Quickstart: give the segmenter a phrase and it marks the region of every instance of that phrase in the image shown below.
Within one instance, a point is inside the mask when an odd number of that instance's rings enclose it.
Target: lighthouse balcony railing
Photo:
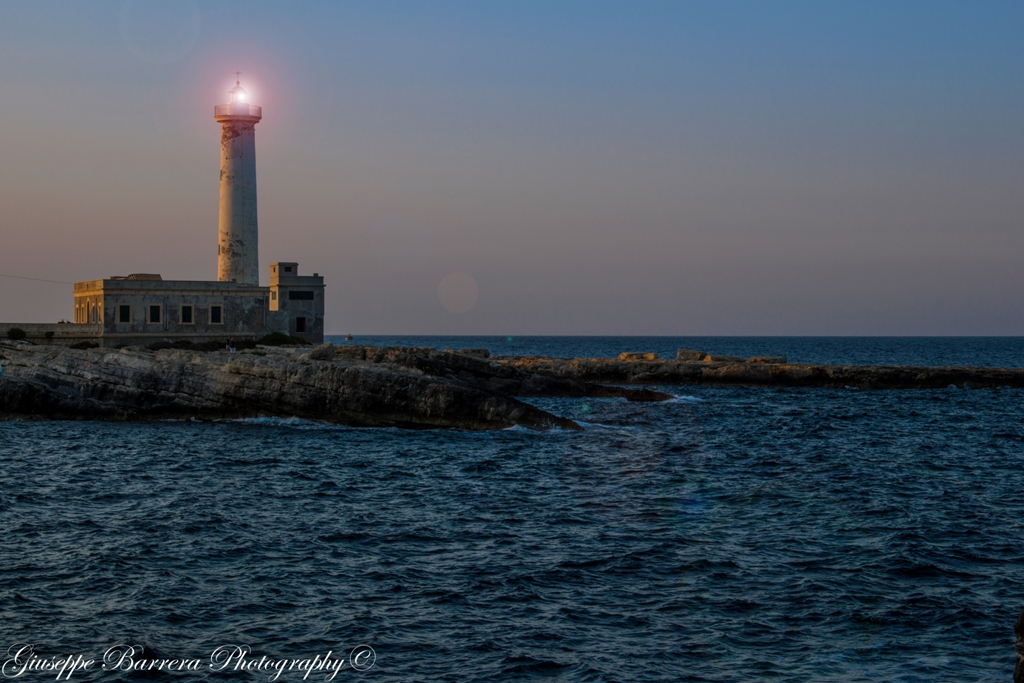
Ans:
[[[215,105],[215,116],[245,116],[262,117],[262,110],[261,106],[246,104],[248,103],[235,103]]]

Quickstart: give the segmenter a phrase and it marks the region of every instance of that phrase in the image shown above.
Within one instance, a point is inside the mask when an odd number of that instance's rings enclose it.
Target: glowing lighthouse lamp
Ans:
[[[254,126],[262,119],[262,108],[248,103],[246,91],[236,78],[236,84],[229,92],[229,103],[215,106],[215,120],[222,124],[218,268],[218,280],[258,285],[258,233]]]

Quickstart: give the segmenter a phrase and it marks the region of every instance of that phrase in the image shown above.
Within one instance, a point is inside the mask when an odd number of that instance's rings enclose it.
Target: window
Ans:
[[[284,272],[289,272],[289,274],[292,270],[293,269],[289,266],[286,266],[284,270],[286,271]]]
[[[223,323],[223,313],[221,305],[211,305],[210,307],[209,316],[210,324],[218,325]]]
[[[118,323],[131,323],[131,306],[127,304],[120,304],[118,307]]]
[[[306,317],[296,317],[296,333],[306,333]]]
[[[194,324],[194,309],[193,305],[182,305],[180,313],[180,324]]]
[[[151,324],[158,324],[162,322],[162,305],[148,305],[148,322]]]
[[[277,293],[276,291],[272,291],[271,294],[271,299],[272,301],[276,301],[277,299]]]
[[[314,300],[314,291],[288,291],[289,300]]]

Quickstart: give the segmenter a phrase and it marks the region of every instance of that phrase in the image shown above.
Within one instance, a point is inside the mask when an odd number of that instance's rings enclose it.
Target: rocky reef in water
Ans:
[[[583,382],[668,385],[685,384],[855,388],[870,389],[933,389],[950,387],[973,388],[1024,387],[1024,369],[976,367],[931,367],[811,364],[791,363],[782,356],[764,356],[748,358],[715,355],[680,348],[675,359],[659,359],[655,353],[623,353],[617,358],[570,359],[539,357],[495,357],[495,361],[524,372]]]
[[[423,428],[497,429],[520,425],[532,428],[579,428],[575,423],[518,400],[514,396],[619,396],[634,400],[659,400],[669,396],[648,390],[598,386],[584,381],[536,375],[469,355],[425,349],[381,349],[324,345],[312,349],[261,347],[236,353],[165,349],[154,351],[141,348],[76,350],[63,347],[5,343],[0,348],[0,418],[138,419],[181,418],[215,419],[260,416],[291,416],[358,426]]]

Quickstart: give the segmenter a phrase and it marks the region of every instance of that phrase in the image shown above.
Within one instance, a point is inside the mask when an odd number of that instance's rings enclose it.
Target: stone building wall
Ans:
[[[103,346],[148,344],[158,340],[221,341],[259,337],[273,331],[283,331],[278,317],[268,315],[269,288],[228,282],[107,279],[75,284],[76,307],[91,309],[98,301],[102,311]]]

